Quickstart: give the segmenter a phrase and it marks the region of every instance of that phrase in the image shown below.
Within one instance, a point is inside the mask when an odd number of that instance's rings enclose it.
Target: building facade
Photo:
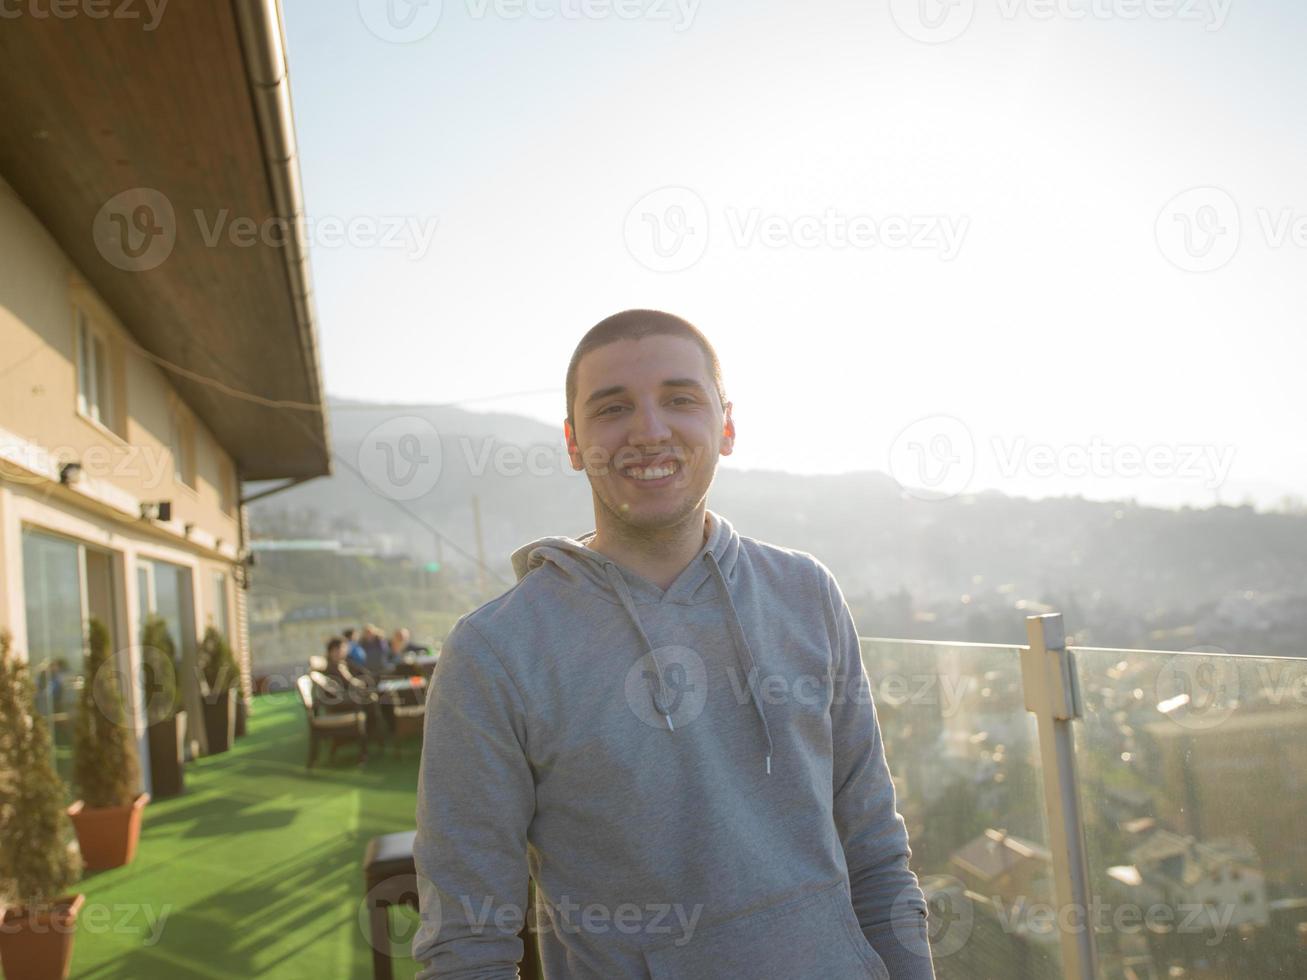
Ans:
[[[199,637],[211,625],[227,636],[249,682],[250,652],[244,600],[247,567],[242,496],[248,481],[300,481],[329,472],[326,427],[305,249],[299,235],[214,238],[204,213],[239,215],[252,225],[294,229],[302,212],[279,7],[274,0],[241,0],[233,4],[171,7],[151,30],[124,19],[16,17],[0,36],[0,280],[0,625],[31,664],[40,709],[50,720],[58,757],[66,759],[89,619],[105,622],[115,645],[117,674],[139,728],[142,760],[148,760],[144,726],[159,714],[158,691],[147,688],[140,637],[147,616],[162,616],[179,651],[181,688],[196,751],[205,751],[196,660]]]

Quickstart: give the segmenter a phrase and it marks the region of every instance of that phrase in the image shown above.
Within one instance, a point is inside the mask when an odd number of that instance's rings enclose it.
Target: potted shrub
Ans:
[[[205,724],[209,753],[215,754],[227,751],[231,747],[235,732],[237,701],[241,695],[239,667],[225,638],[214,626],[208,626],[200,644],[200,659],[202,675],[205,684],[204,701]]]
[[[182,691],[174,644],[164,619],[158,616],[149,616],[143,624],[141,640],[143,665],[147,675],[146,689],[153,692],[147,704],[148,738],[152,795],[157,799],[179,795],[184,790],[184,770],[187,724],[187,713],[183,708]]]
[[[51,743],[45,719],[34,710],[34,692],[26,664],[11,654],[9,634],[0,631],[0,964],[7,980],[63,980],[68,976],[77,918],[85,899],[84,895],[66,893],[79,876],[78,860],[64,808],[65,789],[54,768]]]
[[[140,770],[131,720],[125,708],[107,626],[97,619],[90,619],[88,633],[89,649],[85,667],[85,679],[78,699],[74,738],[74,782],[81,796],[68,810],[79,840],[83,865],[87,870],[100,870],[128,864],[134,857],[140,833],[141,811],[151,797],[139,791]]]

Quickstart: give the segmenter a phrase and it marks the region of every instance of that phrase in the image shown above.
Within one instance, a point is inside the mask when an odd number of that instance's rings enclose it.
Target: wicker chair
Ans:
[[[359,751],[358,762],[363,765],[367,758],[367,716],[363,709],[325,714],[319,714],[315,707],[314,687],[315,681],[311,674],[300,676],[295,684],[305,711],[309,732],[309,747],[307,768],[313,768],[317,755],[319,743],[324,740],[330,742],[329,761],[334,760],[336,750],[341,742],[356,742]]]

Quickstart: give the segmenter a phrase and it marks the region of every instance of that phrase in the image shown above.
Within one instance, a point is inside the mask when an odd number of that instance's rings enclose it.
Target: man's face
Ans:
[[[572,468],[585,470],[599,504],[617,520],[645,531],[668,527],[689,516],[704,499],[714,476],[718,456],[731,454],[735,435],[729,404],[721,405],[703,352],[693,340],[681,336],[655,335],[636,340],[619,340],[587,353],[577,366],[576,401],[572,407],[575,429],[564,423]]]

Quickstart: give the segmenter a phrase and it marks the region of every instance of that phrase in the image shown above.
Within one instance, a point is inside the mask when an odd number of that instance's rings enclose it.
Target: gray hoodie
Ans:
[[[417,802],[416,864],[423,917],[412,946],[423,978],[516,978],[530,874],[538,885],[533,921],[546,980],[883,978],[926,980],[933,977],[925,929],[926,905],[914,875],[852,618],[831,573],[812,556],[740,537],[726,520],[709,511],[709,540],[666,591],[571,538],[543,538],[512,555],[519,582],[505,594],[463,617],[445,642],[428,698]]]

